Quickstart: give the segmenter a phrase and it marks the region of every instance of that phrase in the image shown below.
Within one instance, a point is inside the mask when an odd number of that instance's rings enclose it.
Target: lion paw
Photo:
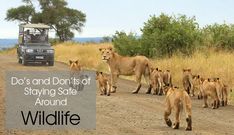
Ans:
[[[172,123],[170,119],[168,119],[167,121],[166,119],[166,123],[170,128],[172,125]]]
[[[111,93],[116,93],[116,90],[112,90]]]
[[[179,129],[179,123],[174,123],[172,128],[175,129]]]
[[[192,127],[188,127],[184,130],[188,131],[192,131]]]
[[[135,90],[131,92],[133,93],[131,94],[137,94],[139,92]]]
[[[196,96],[194,94],[190,94],[191,98],[192,97]]]
[[[208,105],[204,105],[201,107],[206,108],[208,107]]]
[[[221,104],[223,106],[225,106],[225,103],[222,99]]]

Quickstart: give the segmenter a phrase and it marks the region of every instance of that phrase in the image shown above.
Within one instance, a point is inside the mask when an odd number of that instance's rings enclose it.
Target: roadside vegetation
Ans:
[[[166,57],[162,58],[152,58],[150,59],[153,65],[163,70],[170,70],[172,74],[173,82],[176,85],[182,88],[182,68],[191,68],[194,74],[198,74],[204,77],[218,77],[222,79],[234,90],[234,75],[232,74],[234,67],[234,53],[227,51],[220,51],[218,52],[214,49],[208,49],[206,50],[198,50],[193,53],[190,57],[186,57],[182,54],[175,55],[171,58]],[[104,72],[109,73],[108,65],[101,60],[101,56],[99,50],[100,47],[113,46],[111,43],[89,44],[79,44],[69,42],[56,45],[54,47],[56,53],[55,56],[56,61],[60,61],[64,62],[68,64],[68,60],[74,60],[78,59],[84,68],[96,70]],[[230,93],[230,97],[234,102],[234,92]],[[128,79],[135,79],[132,77],[125,77]]]
[[[151,59],[153,65],[163,70],[169,70],[171,71],[174,84],[182,87],[181,81],[183,68],[191,68],[193,73],[205,77],[219,77],[234,90],[234,75],[232,74],[234,67],[234,24],[216,24],[208,25],[202,28],[201,29],[196,21],[195,17],[186,17],[185,15],[173,16],[169,16],[165,14],[161,14],[160,16],[151,16],[148,21],[145,22],[143,27],[141,30],[143,35],[139,36],[134,33],[127,33],[123,31],[118,31],[111,37],[104,37],[102,43],[83,43],[85,44],[70,42],[59,43],[57,42],[53,42],[53,47],[55,50],[55,60],[63,62],[68,64],[68,60],[76,60],[78,59],[84,68],[96,70],[108,73],[109,72],[107,64],[101,60],[101,56],[99,50],[100,47],[112,46],[116,52],[122,55],[127,56],[144,55]],[[2,54],[15,55],[16,51],[15,48],[0,52]],[[230,94],[234,102],[234,91]],[[131,77],[127,79],[135,79]]]
[[[215,51],[233,51],[234,47],[234,24],[214,24],[208,25],[202,28],[198,24],[195,17],[188,17],[184,15],[172,16],[167,15],[162,13],[160,16],[151,16],[144,24],[143,28],[141,28],[142,34],[141,36],[138,36],[134,33],[127,33],[123,31],[117,31],[113,37],[113,43],[115,48],[117,52],[123,55],[133,56],[141,54],[146,56],[150,58],[162,58],[167,57],[171,58],[175,55],[181,54],[186,57],[192,56],[192,54],[198,50],[215,49]]]
[[[222,79],[234,90],[234,77],[233,73],[234,65],[233,60],[234,62],[234,53],[229,51],[218,51],[218,52],[214,49],[208,49],[206,50],[198,50],[193,53],[190,57],[185,57],[181,54],[177,54],[170,58],[166,57],[162,58],[152,58],[150,59],[153,65],[163,70],[170,70],[172,74],[173,82],[176,86],[182,87],[182,68],[191,68],[194,74],[198,74],[204,77],[218,77]],[[58,61],[63,62],[67,64],[69,60],[75,60],[79,59],[80,63],[81,63],[83,68],[88,69],[96,70],[104,72],[109,73],[108,65],[101,60],[101,56],[99,50],[100,47],[113,46],[113,43],[103,43],[93,44],[95,43],[87,44],[81,44],[70,42],[66,42],[52,46],[55,50],[55,60]],[[14,55],[16,58],[16,49],[14,48],[0,52],[0,54],[10,55]],[[230,97],[234,102],[234,92],[230,93]],[[134,77],[124,77],[130,79],[134,79]]]
[[[83,27],[84,27],[86,20],[86,15],[82,11],[68,7],[68,2],[64,0],[22,0],[22,5],[12,8],[8,9],[5,20],[10,21],[18,21],[21,23],[43,23],[48,25],[53,29],[57,36],[59,41],[62,42],[70,40],[74,37],[74,31],[76,31],[81,32]]]

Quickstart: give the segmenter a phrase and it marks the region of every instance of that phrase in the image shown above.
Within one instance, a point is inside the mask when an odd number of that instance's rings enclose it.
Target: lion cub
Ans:
[[[216,88],[219,100],[222,106],[226,106],[227,105],[228,95],[228,86],[223,83],[223,81],[218,78],[213,78],[214,83],[215,81],[216,87]]]
[[[80,71],[81,71],[81,66],[79,62],[79,60],[74,61],[70,60],[69,59],[70,70],[75,72]]]
[[[100,95],[105,95],[110,96],[111,85],[110,85],[108,77],[101,72],[98,72],[97,70],[96,75],[96,80],[97,80],[99,85]]]
[[[166,70],[162,72],[164,85],[167,86],[172,86],[172,76],[170,70]]]
[[[204,99],[204,103],[203,107],[206,108],[208,107],[208,96],[210,96],[211,97],[213,101],[212,105],[212,109],[220,108],[219,107],[219,100],[217,92],[217,87],[216,83],[209,78],[207,79],[201,78],[200,81],[200,88]]]
[[[200,80],[200,75],[192,75],[192,81],[193,85],[194,93],[196,92],[197,96],[198,99],[202,99],[203,97],[203,96],[200,90],[200,82],[199,84]]]
[[[163,78],[161,73],[163,73],[159,71],[158,68],[151,68],[150,79],[151,84],[153,91],[153,95],[162,95],[163,93]]]
[[[172,86],[171,75],[170,71],[168,70],[164,71],[160,70],[157,68],[151,68],[150,71],[150,77],[151,85],[154,91],[153,94],[156,95],[161,95],[166,93],[163,91],[163,87],[166,86]]]
[[[191,131],[192,129],[192,122],[191,101],[190,97],[187,92],[183,90],[179,90],[178,87],[167,87],[166,85],[165,92],[166,90],[165,106],[164,119],[167,125],[170,127],[172,126],[172,123],[169,117],[171,113],[172,110],[176,111],[175,112],[175,122],[172,128],[175,129],[179,129],[180,117],[180,115],[183,108],[186,114],[186,119],[187,125],[186,129],[187,131]]]
[[[183,78],[182,78],[184,90],[189,94],[191,94],[191,96],[194,96],[194,92],[193,85],[192,76],[191,69],[183,69]]]

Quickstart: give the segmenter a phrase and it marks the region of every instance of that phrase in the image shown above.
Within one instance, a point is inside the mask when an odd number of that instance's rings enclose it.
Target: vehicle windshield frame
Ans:
[[[46,25],[40,24],[23,24],[19,25],[19,36],[18,40],[19,44],[26,45],[36,45],[38,44],[43,45],[41,44],[45,45],[49,45],[49,29],[50,27]]]

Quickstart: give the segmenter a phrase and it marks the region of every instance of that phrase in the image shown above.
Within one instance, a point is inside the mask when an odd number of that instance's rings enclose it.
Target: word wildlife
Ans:
[[[65,111],[67,112],[61,111],[55,111],[52,113],[48,113],[48,114],[44,111],[37,111],[35,112],[29,111],[26,113],[23,111],[21,111],[21,114],[24,125],[78,125],[80,122],[80,117],[79,115],[74,113],[75,114],[70,114],[70,111]]]

